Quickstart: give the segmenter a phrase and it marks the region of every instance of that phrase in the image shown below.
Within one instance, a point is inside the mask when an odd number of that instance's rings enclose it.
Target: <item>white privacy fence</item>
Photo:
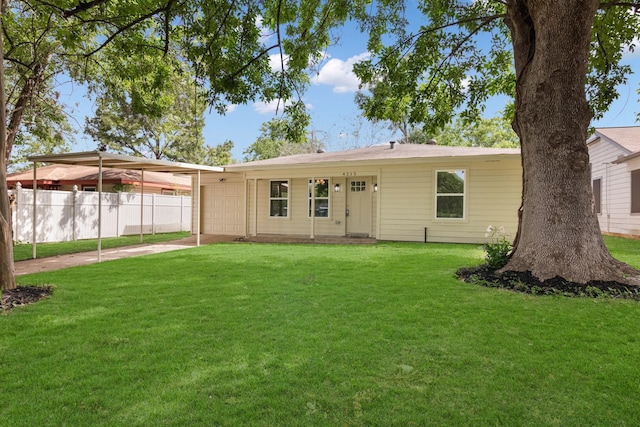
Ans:
[[[141,227],[144,234],[186,231],[191,231],[191,196],[173,196],[152,194],[124,193],[102,193],[101,237],[113,237],[140,234]],[[55,242],[98,238],[98,204],[99,192],[41,190],[36,191],[36,243],[47,242]],[[24,243],[33,243],[33,190],[18,188],[12,192],[15,196],[12,212],[14,241]]]

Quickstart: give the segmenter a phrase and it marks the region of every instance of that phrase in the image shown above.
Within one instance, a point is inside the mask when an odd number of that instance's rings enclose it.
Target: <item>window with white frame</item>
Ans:
[[[309,179],[309,205],[308,214],[311,218],[312,206],[312,196],[314,200],[314,217],[329,217],[329,195],[330,183],[328,178],[316,178],[314,183]]]
[[[442,171],[436,171],[436,218],[443,219],[463,219],[465,215],[466,170],[450,170]]]
[[[270,196],[269,200],[270,212],[270,217],[288,217],[289,180],[272,180],[270,183]]]

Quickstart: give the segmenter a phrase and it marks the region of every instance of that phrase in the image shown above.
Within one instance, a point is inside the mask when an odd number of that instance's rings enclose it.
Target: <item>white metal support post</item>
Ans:
[[[102,165],[102,157],[100,154],[99,157],[98,184],[98,262],[101,262],[101,247],[102,229],[101,224],[102,226],[102,192],[103,188]]]
[[[315,226],[315,177],[312,177],[311,182],[310,188],[311,200],[310,214],[311,216],[311,228],[310,239],[314,239],[316,237],[314,236]]]
[[[143,243],[143,233],[144,211],[144,169],[141,169],[141,191],[140,195],[141,199],[140,206],[140,243]]]
[[[196,246],[200,247],[200,232],[201,234],[200,225],[201,220],[200,215],[202,198],[201,191],[201,172],[198,168],[197,175],[197,195],[198,193],[197,202],[197,207],[196,216],[197,220],[196,223],[197,235],[196,242]]]
[[[37,250],[37,245],[36,241],[37,233],[37,199],[37,167],[36,162],[34,162],[33,185],[33,204],[32,227],[32,258],[36,260]]]

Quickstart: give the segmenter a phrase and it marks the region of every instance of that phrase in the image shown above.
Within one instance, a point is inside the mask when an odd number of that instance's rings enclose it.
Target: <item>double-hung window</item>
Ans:
[[[272,180],[270,183],[270,197],[269,201],[270,211],[270,217],[288,217],[289,187],[289,180]]]
[[[466,170],[441,170],[436,172],[436,218],[443,219],[463,219],[465,215]]]
[[[318,217],[329,217],[329,195],[330,183],[328,178],[316,178],[315,181],[309,180],[309,208],[308,212],[310,218],[312,214],[312,200],[313,202],[313,216]]]

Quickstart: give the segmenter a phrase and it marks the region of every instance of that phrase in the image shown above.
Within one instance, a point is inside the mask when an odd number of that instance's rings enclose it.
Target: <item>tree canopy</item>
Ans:
[[[97,102],[98,107],[94,117],[87,117],[85,131],[103,149],[131,155],[191,163],[204,163],[208,148],[204,143],[203,133],[204,121],[203,114],[207,107],[202,89],[197,85],[188,69],[179,68],[179,64],[164,68],[158,64],[150,66],[150,73],[140,76],[132,76],[125,80],[112,79],[108,87],[101,90]],[[159,83],[151,83],[156,79]]]
[[[449,2],[423,1],[418,3],[419,14],[408,14],[404,1],[391,4],[377,3],[372,16],[362,16],[362,29],[370,34],[368,46],[371,58],[356,65],[355,72],[370,91],[358,101],[367,117],[392,120],[397,123],[405,119],[412,123],[422,124],[428,132],[435,132],[447,125],[456,116],[472,122],[480,119],[490,98],[497,95],[505,95],[513,99],[517,93],[513,51],[519,47],[513,45],[513,36],[507,24],[509,20],[508,10],[522,8],[528,14],[539,7],[537,1],[511,1],[489,0],[478,1],[458,0]],[[640,28],[638,16],[638,2],[612,2],[602,2],[593,19],[590,52],[586,77],[586,93],[593,118],[600,118],[618,96],[616,86],[627,81],[631,68],[621,63],[623,52],[634,48]],[[585,9],[586,5],[575,4],[576,10]],[[513,111],[508,111],[506,117],[512,117]]]
[[[446,145],[478,147],[516,148],[519,147],[518,137],[511,127],[511,122],[502,116],[477,119],[472,125],[460,119],[454,120],[454,122],[446,125],[439,131],[433,134],[432,138],[440,145]],[[409,136],[409,142],[414,142],[414,140],[419,138],[419,132],[413,131]]]
[[[317,152],[320,149],[324,149],[324,144],[315,138],[312,132],[310,137],[300,136],[296,139],[291,139],[292,134],[298,135],[298,132],[291,132],[290,128],[297,125],[288,120],[276,118],[262,124],[260,129],[261,133],[254,143],[249,146],[243,153],[245,156],[243,161],[249,161],[262,160],[282,156]]]

